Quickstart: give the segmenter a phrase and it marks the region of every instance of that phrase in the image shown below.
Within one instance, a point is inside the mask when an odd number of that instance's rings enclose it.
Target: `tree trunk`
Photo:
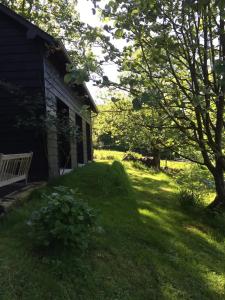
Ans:
[[[153,148],[152,153],[153,158],[152,163],[152,167],[158,169],[160,169],[160,150],[155,148]]]
[[[216,196],[214,200],[209,206],[209,208],[215,209],[220,208],[225,208],[225,187],[224,176],[224,172],[221,164],[217,162],[216,167],[213,175],[214,177],[215,184],[216,190]]]

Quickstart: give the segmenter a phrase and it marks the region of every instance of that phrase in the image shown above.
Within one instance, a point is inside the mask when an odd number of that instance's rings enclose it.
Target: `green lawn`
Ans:
[[[158,173],[143,168],[134,168],[130,162],[124,164],[130,180],[123,174],[118,172],[111,164],[115,154],[119,160],[122,154],[118,152],[104,159],[103,152],[100,160],[61,178],[52,183],[78,188],[90,205],[99,210],[99,223],[105,230],[100,234],[96,234],[92,239],[90,249],[84,256],[79,258],[75,250],[66,253],[57,261],[44,260],[33,252],[27,237],[26,221],[33,209],[41,205],[40,192],[35,192],[30,201],[10,214],[6,220],[0,224],[0,300],[30,299],[51,300],[65,299],[106,300],[197,299],[225,299],[225,253],[224,226],[220,231],[216,220],[206,223],[204,217],[185,213],[181,209],[177,200],[178,187],[173,178],[162,172]]]
[[[124,156],[124,152],[119,151],[105,150],[95,150],[95,155],[94,155],[97,160],[105,161],[106,160],[122,160],[123,156]],[[168,160],[167,163],[167,167],[177,169],[185,169],[189,167],[189,166],[193,164],[189,162],[178,161],[174,161]],[[161,160],[161,167],[165,167],[166,166],[166,162],[165,160]],[[141,158],[141,155],[140,156]]]

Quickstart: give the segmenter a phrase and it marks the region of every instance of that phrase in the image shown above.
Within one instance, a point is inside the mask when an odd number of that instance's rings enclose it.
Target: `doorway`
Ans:
[[[71,169],[71,144],[70,129],[69,108],[66,104],[61,101],[61,100],[57,99],[57,125],[56,123],[57,129],[57,136],[58,156],[58,160],[59,168],[64,170],[67,169]]]
[[[77,113],[76,115],[76,119],[77,135],[77,160],[78,164],[83,164],[84,162],[84,154],[83,137],[83,128],[82,119]]]
[[[87,147],[87,157],[88,161],[92,161],[92,143],[91,132],[91,128],[89,124],[87,122],[86,125],[86,131]]]

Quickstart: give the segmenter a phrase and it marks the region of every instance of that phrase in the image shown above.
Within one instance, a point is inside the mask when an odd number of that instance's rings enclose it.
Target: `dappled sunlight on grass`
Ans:
[[[215,198],[215,192],[209,192],[209,193],[204,195],[204,202],[205,206],[209,205]]]
[[[98,222],[102,229],[102,234],[93,234],[91,247],[78,266],[74,261],[75,252],[67,253],[61,260],[63,271],[58,274],[52,266],[43,264],[39,258],[34,257],[27,246],[25,232],[26,228],[25,223],[33,208],[40,205],[40,194],[34,195],[31,201],[11,215],[6,222],[0,225],[0,257],[4,257],[4,264],[0,259],[0,279],[7,292],[5,299],[35,299],[39,300],[46,299],[60,300],[65,299],[98,300],[148,300],[152,299],[169,300],[179,299],[210,300],[225,299],[225,242],[222,233],[217,234],[217,229],[205,224],[198,216],[185,213],[181,209],[177,196],[179,188],[173,177],[162,172],[156,172],[151,170],[134,168],[132,163],[124,162],[125,171],[120,163],[111,164],[114,159],[121,160],[123,153],[105,151],[100,153],[105,158],[95,163],[90,164],[54,181],[52,185],[59,184],[78,189],[84,199],[99,212]]]
[[[168,188],[170,187],[167,188],[163,187],[159,188],[163,191],[173,193],[174,193],[176,192],[172,189],[174,188]]]
[[[193,163],[185,161],[173,161],[169,160],[168,159],[167,164],[165,160],[161,160],[161,167],[165,167],[167,166],[168,168],[177,169],[188,169],[192,164],[193,166]]]
[[[220,293],[218,294],[224,295],[225,287],[225,281],[224,274],[219,274],[216,272],[210,272],[210,273],[206,271],[207,272],[201,272],[203,273],[203,277],[207,285],[210,290],[214,291],[215,295],[216,294]]]
[[[198,299],[221,299],[225,298],[224,284],[225,278],[225,268],[221,266],[220,261],[224,261],[225,257],[224,245],[222,245],[211,235],[211,231],[203,232],[200,227],[188,226],[190,220],[188,216],[182,213],[176,199],[176,195],[178,191],[176,183],[169,177],[165,174],[149,174],[146,176],[145,172],[134,171],[128,168],[128,172],[132,180],[135,193],[135,199],[137,203],[137,208],[140,215],[140,219],[144,227],[143,230],[146,234],[148,248],[154,261],[161,261],[160,266],[166,260],[165,264],[163,268],[165,273],[161,279],[161,286],[162,298],[169,299],[187,299],[191,298]],[[213,283],[208,284],[209,278],[213,278]],[[214,270],[220,270],[218,275]],[[160,195],[160,202],[157,196]],[[182,276],[179,280],[177,276]],[[214,287],[218,285],[218,290]]]

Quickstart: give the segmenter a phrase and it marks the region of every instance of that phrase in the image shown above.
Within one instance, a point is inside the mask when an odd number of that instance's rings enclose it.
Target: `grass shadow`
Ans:
[[[225,268],[220,262],[225,259],[225,254],[223,245],[218,243],[215,238],[208,231],[204,232],[204,224],[197,222],[187,215],[183,214],[176,199],[176,191],[170,180],[158,180],[162,177],[160,174],[156,180],[150,177],[135,176],[133,181],[135,188],[136,199],[138,210],[141,216],[142,226],[142,234],[138,239],[151,254],[148,258],[154,260],[156,268],[161,275],[161,290],[163,295],[163,299],[179,299],[180,296],[183,299],[224,299],[224,286],[225,280],[224,276]],[[210,282],[210,276],[215,273],[219,276],[214,276],[214,282]],[[223,283],[219,288],[220,278],[223,278]]]
[[[122,300],[151,299],[224,299],[225,271],[222,262],[225,258],[224,245],[215,240],[211,233],[204,229],[204,225],[182,212],[176,199],[177,187],[170,177],[162,173],[151,173],[146,170],[134,169],[128,164],[124,164],[128,171],[128,175],[121,163],[98,162],[87,165],[53,181],[44,191],[50,192],[53,185],[63,185],[78,189],[84,199],[88,200],[90,205],[99,210],[99,223],[103,228],[103,233],[92,236],[92,246],[83,258],[78,263],[75,259],[75,252],[67,253],[61,259],[59,268],[53,264],[44,264],[36,258],[31,256],[26,244],[25,231],[25,220],[34,208],[42,205],[39,192],[33,193],[31,201],[11,214],[0,226],[0,257],[4,257],[0,262],[0,279],[5,288],[5,292],[0,295],[4,299],[75,299],[106,300],[118,299]]]

